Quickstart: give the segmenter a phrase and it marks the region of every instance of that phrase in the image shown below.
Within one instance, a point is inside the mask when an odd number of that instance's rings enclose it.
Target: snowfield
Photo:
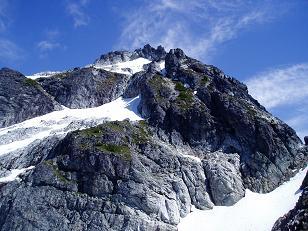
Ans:
[[[294,207],[301,194],[299,188],[306,174],[308,167],[304,168],[306,169],[300,171],[297,175],[270,193],[262,194],[256,193],[246,190],[246,196],[234,205],[229,207],[225,206],[216,206],[211,210],[200,210],[193,208],[193,211],[184,218],[183,218],[178,226],[179,231],[228,231],[270,231],[277,219],[285,214]]]
[[[42,72],[36,73],[32,75],[26,76],[27,78],[34,79],[34,80],[40,78],[47,78],[57,74],[63,73],[60,71],[45,71],[47,72]]]
[[[24,173],[28,170],[30,170],[34,168],[34,166],[31,166],[27,168],[18,169],[14,169],[10,171],[10,174],[5,177],[0,178],[0,183],[4,183],[16,180],[17,178],[18,180],[18,176]]]
[[[24,121],[24,122],[0,129],[0,156],[7,156],[10,158],[15,158],[16,153],[26,151],[27,147],[34,142],[52,136],[62,137],[71,131],[88,128],[102,123],[106,121],[119,121],[127,119],[134,121],[142,120],[142,119],[137,110],[141,97],[137,96],[136,98],[124,99],[121,97],[111,102],[95,108],[77,109],[70,109],[63,107],[64,109],[60,111],[55,111],[48,114]],[[17,169],[11,169],[4,174],[6,175],[0,178],[0,183],[12,181],[18,178],[19,175],[35,167],[30,165],[30,167]]]
[[[132,121],[143,120],[137,111],[137,107],[140,101],[140,97],[138,95],[136,98],[124,99],[121,97],[111,102],[95,108],[77,109],[70,109],[63,107],[64,109],[60,111],[55,111],[48,114],[24,121],[24,122],[0,129],[0,156],[24,147],[38,139],[42,139],[52,135],[59,135],[68,133],[69,131],[87,128],[87,124],[94,126],[105,121],[112,121],[128,119]]]
[[[151,63],[151,61],[147,59],[143,58],[139,58],[129,61],[117,63],[109,65],[102,65],[96,64],[92,66],[98,69],[103,69],[107,71],[119,73],[124,74],[131,75],[144,70],[143,67],[143,65]]]

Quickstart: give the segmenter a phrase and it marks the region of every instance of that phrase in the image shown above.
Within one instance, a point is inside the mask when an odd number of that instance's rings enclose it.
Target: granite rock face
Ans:
[[[287,231],[289,230],[304,231],[308,230],[308,172],[307,172],[302,185],[301,187],[302,193],[295,207],[291,210],[285,215],[277,220],[273,227],[272,231]]]
[[[129,77],[126,75],[108,72],[101,69],[97,69],[93,67],[87,68],[77,68],[72,71],[61,73],[48,78],[41,78],[37,80],[45,90],[51,95],[61,104],[70,108],[83,108],[96,107],[109,102],[121,96],[127,84]]]
[[[208,178],[210,193],[214,203],[217,205],[231,206],[239,200],[245,195],[245,190],[243,182],[240,171],[240,156],[237,154],[227,154],[219,152],[208,154],[203,162],[206,175]]]
[[[35,80],[28,79],[20,73],[7,68],[2,68],[0,71],[0,128],[24,121],[25,120],[48,113],[55,110],[62,110],[61,106],[49,95],[45,92]]]
[[[61,227],[61,230],[135,230],[138,226],[139,230],[175,230],[180,218],[190,212],[191,204],[201,209],[208,209],[214,206],[207,191],[205,174],[201,163],[186,157],[178,155],[174,147],[161,141],[144,122],[135,123],[125,122],[109,122],[97,127],[71,133],[67,136],[50,152],[49,156],[24,177],[23,182],[18,185],[12,183],[2,186],[0,204],[0,226],[2,230],[19,230],[19,226],[27,230],[54,230]]]
[[[0,185],[0,230],[175,230],[180,218],[186,216],[194,206],[199,209],[210,209],[215,205],[231,206],[244,196],[246,188],[256,192],[270,192],[292,176],[307,162],[308,146],[303,146],[293,129],[272,115],[248,94],[247,87],[235,79],[226,75],[216,67],[204,64],[197,60],[189,57],[180,49],[172,49],[167,55],[162,47],[154,48],[147,45],[143,48],[130,52],[112,52],[102,56],[97,62],[101,65],[108,65],[120,61],[128,61],[142,57],[152,60],[143,70],[132,75],[117,74],[92,67],[84,68],[58,74],[51,77],[38,80],[42,87],[61,104],[73,108],[94,107],[110,101],[120,96],[127,97],[141,96],[141,101],[137,109],[146,120],[138,122],[107,122],[89,129],[72,131],[63,137],[50,138],[33,146],[23,153],[15,153],[11,160],[9,155],[2,159],[4,169],[23,167],[37,166],[21,176],[21,180]],[[156,67],[165,61],[165,71]]]

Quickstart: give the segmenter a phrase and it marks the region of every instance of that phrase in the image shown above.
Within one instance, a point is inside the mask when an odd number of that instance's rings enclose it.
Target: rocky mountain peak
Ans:
[[[147,59],[151,61],[159,61],[164,59],[166,55],[166,52],[162,46],[158,46],[157,48],[154,48],[148,44],[147,44],[142,48],[136,49],[134,52],[122,50],[124,51],[116,51],[110,52],[106,54],[101,55],[100,58],[95,61],[94,64],[99,65],[110,65],[118,63],[125,62],[137,59],[138,58],[143,58]]]
[[[160,61],[164,59],[166,55],[166,51],[160,44],[156,49],[151,46],[152,45],[147,44],[141,49],[139,49],[135,50],[135,53],[140,57],[142,57],[148,59],[152,61]]]
[[[214,206],[231,206],[243,197],[246,189],[259,193],[272,191],[292,176],[307,163],[308,146],[304,146],[292,128],[271,114],[248,94],[247,87],[239,81],[226,75],[218,68],[189,57],[180,49],[171,49],[168,53],[160,46],[154,48],[147,44],[142,48],[132,51],[114,51],[101,56],[94,65],[59,73],[35,80],[23,77],[17,80],[6,77],[22,74],[6,69],[0,70],[0,126],[9,131],[0,133],[0,176],[4,175],[12,168],[22,168],[28,171],[19,181],[5,182],[0,186],[0,230],[18,230],[19,226],[32,231],[38,227],[42,230],[133,230],[138,227],[142,230],[177,230],[176,225],[195,207],[199,209],[210,209]],[[122,121],[114,121],[118,112],[115,108],[110,109],[110,118],[102,118],[100,113],[94,116],[90,109],[98,109],[103,104],[116,101],[119,97],[128,98],[123,106],[128,110],[130,102],[138,98],[138,103],[131,111],[135,116]],[[5,151],[7,141],[13,147],[15,139],[21,143],[40,132],[37,139],[26,146],[9,152]],[[86,120],[70,121],[68,125],[66,112],[83,114],[86,109]],[[44,118],[36,118],[40,126],[16,124],[46,113]],[[60,104],[67,107],[55,120],[52,113]],[[16,128],[6,127],[15,123]],[[56,127],[49,133],[50,126]]]

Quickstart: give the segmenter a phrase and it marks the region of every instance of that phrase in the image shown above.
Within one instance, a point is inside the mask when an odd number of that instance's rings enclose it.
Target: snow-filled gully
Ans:
[[[199,210],[194,208],[192,212],[182,219],[178,227],[179,231],[191,231],[189,230],[199,231],[270,231],[277,219],[285,214],[294,207],[301,194],[300,187],[308,169],[308,167],[301,171],[287,182],[277,188],[270,193],[262,194],[256,193],[246,190],[245,197],[243,198],[233,206],[216,206],[211,210]]]

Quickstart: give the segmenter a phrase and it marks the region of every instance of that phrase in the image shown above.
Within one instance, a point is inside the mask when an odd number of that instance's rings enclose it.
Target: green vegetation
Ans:
[[[161,104],[162,104],[166,103],[168,99],[166,98],[169,98],[165,95],[168,94],[169,91],[170,93],[167,80],[162,77],[163,76],[158,75],[154,75],[150,80],[149,83],[152,89],[153,89],[155,93],[155,97],[157,101]]]
[[[131,152],[130,145],[139,145],[147,143],[150,139],[150,135],[148,129],[148,124],[144,121],[140,121],[133,124],[127,120],[122,121],[118,121],[108,122],[102,124],[97,127],[86,129],[78,132],[84,137],[79,144],[80,150],[93,150],[93,148],[102,152],[114,154],[119,156],[125,160],[131,160]],[[115,136],[120,143],[121,144],[110,144],[109,140],[110,136],[113,140]]]
[[[194,101],[193,91],[189,88],[185,88],[185,86],[180,82],[176,82],[175,86],[175,90],[179,91],[179,94],[176,100],[177,105],[181,108],[185,110],[190,108]]]
[[[176,82],[175,89],[176,90],[182,92],[186,91],[187,90],[184,85],[180,82]]]
[[[154,75],[150,80],[149,82],[152,87],[156,90],[158,90],[163,86],[167,83],[166,82],[163,78],[162,76],[158,75]]]
[[[130,127],[131,125],[128,120],[124,120],[122,121],[115,121],[104,123],[103,126],[104,128],[111,129],[113,131],[120,132],[124,132],[125,128],[125,126],[129,126]]]
[[[245,108],[247,109],[247,113],[252,117],[254,118],[256,116],[257,112],[252,108],[248,106]]]
[[[25,84],[26,84],[30,86],[38,87],[36,86],[38,86],[38,82],[32,79],[28,78],[27,78],[24,80]]]
[[[96,137],[102,134],[102,131],[100,127],[92,127],[94,128],[90,128],[82,130],[81,129],[81,134],[88,137],[92,137],[92,136]]]
[[[178,97],[179,99],[184,101],[184,100],[188,103],[192,103],[193,101],[193,95],[192,91],[188,90],[184,91],[182,91],[180,92]]]
[[[50,160],[46,160],[48,161],[44,161],[44,163],[52,168],[54,174],[58,179],[64,183],[68,183],[69,181],[64,175],[62,171],[59,170],[57,165],[52,162],[54,161]]]
[[[99,150],[103,152],[108,152],[114,154],[115,154],[121,157],[125,160],[131,160],[131,152],[129,147],[125,145],[107,144],[97,144],[96,147]]]
[[[147,128],[147,123],[144,121],[139,121],[139,126],[140,126],[132,135],[133,142],[136,144],[142,144],[147,143],[150,139]]]
[[[62,72],[64,73],[59,73],[52,76],[54,77],[62,79],[68,77],[69,76],[69,72]]]
[[[203,76],[201,80],[201,84],[205,85],[206,84],[209,82],[209,77],[205,75],[206,76]]]

